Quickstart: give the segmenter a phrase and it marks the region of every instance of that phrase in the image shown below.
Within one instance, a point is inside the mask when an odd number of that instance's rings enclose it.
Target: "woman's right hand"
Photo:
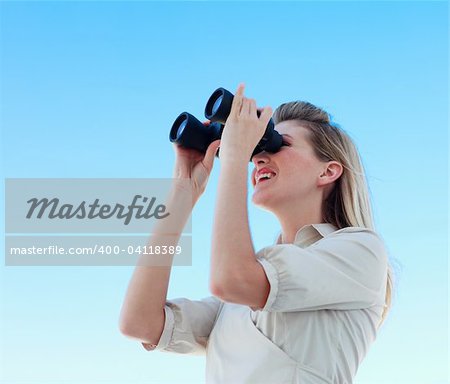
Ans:
[[[176,159],[173,177],[175,179],[190,179],[193,197],[195,201],[199,198],[206,188],[207,182],[213,166],[215,155],[220,144],[220,140],[215,140],[209,145],[205,154],[202,153],[194,149],[186,148],[174,143],[174,148],[176,155]],[[207,127],[211,122],[207,121],[203,123]]]

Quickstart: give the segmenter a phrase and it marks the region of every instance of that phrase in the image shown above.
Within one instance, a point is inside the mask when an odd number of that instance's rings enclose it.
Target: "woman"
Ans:
[[[274,113],[275,128],[283,137],[283,146],[278,153],[261,152],[251,158],[255,167],[251,176],[253,188],[252,203],[275,214],[281,224],[281,232],[275,244],[255,253],[250,234],[247,212],[247,174],[248,160],[263,134],[272,113],[270,107],[263,108],[258,118],[255,101],[244,96],[244,86],[240,85],[234,97],[232,108],[220,141],[212,142],[204,156],[194,151],[176,147],[177,156],[174,178],[190,178],[194,193],[193,206],[205,188],[219,143],[221,164],[213,231],[210,282],[211,296],[196,301],[183,298],[166,300],[170,267],[137,267],[129,286],[121,316],[121,332],[140,341],[146,349],[206,355],[206,383],[351,383],[390,306],[391,272],[385,248],[379,236],[374,232],[367,186],[358,153],[350,138],[340,129],[332,124],[327,113],[305,101],[282,104]],[[180,206],[184,189],[176,185],[168,203],[173,209]],[[186,208],[177,230],[180,234],[190,212]],[[171,239],[175,245],[180,236]]]

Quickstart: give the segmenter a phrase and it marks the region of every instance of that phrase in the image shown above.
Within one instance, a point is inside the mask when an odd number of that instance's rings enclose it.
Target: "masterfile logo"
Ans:
[[[177,212],[169,212],[165,204],[166,199],[172,185],[172,179],[5,179],[6,212],[5,265],[170,265],[191,265],[191,218],[187,223],[178,243],[173,242],[177,232],[170,229],[177,220]],[[163,220],[168,222],[163,233],[156,227],[157,222]],[[185,191],[189,191],[189,183],[186,179]]]

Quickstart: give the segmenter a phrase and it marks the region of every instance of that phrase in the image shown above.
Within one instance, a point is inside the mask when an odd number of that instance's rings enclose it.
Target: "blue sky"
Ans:
[[[398,282],[392,312],[358,372],[355,384],[447,383],[448,297],[447,292],[448,132],[448,3],[442,2],[83,2],[0,2],[2,163],[4,177],[137,177],[155,178],[171,176],[175,156],[167,137],[172,122],[181,111],[188,111],[202,119],[205,101],[219,85],[234,91],[239,82],[245,82],[247,95],[256,99],[259,105],[275,106],[290,100],[305,99],[326,109],[356,142],[366,168],[374,206],[377,230],[385,241],[395,265]],[[148,351],[119,333],[116,320],[133,267],[0,267],[0,272],[1,304],[2,375],[5,383],[63,382],[70,383],[197,383],[203,381],[204,359]],[[173,268],[168,297],[186,297],[196,299],[207,296],[211,229],[220,163],[217,159],[206,192],[193,211],[193,266]],[[255,248],[259,249],[273,242],[279,226],[274,218],[250,205],[249,214]]]

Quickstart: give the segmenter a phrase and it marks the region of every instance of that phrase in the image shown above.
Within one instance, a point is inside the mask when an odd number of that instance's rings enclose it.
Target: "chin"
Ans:
[[[253,194],[251,200],[254,205],[261,209],[271,212],[271,207],[272,205],[270,201],[263,193],[258,193],[258,192]]]

